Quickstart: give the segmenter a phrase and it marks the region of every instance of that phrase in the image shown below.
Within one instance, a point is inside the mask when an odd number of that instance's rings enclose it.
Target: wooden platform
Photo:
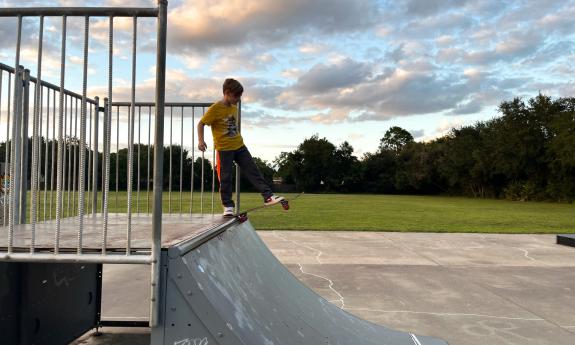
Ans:
[[[197,236],[230,220],[218,215],[164,214],[162,222],[162,248],[167,248],[177,243]],[[150,250],[151,244],[152,218],[151,214],[134,214],[132,218],[131,247],[133,252],[145,252]],[[110,214],[108,219],[107,244],[107,250],[111,252],[118,251],[125,253],[127,233],[127,214]],[[103,218],[100,213],[95,216],[85,216],[84,223],[83,242],[82,247],[84,252],[100,252],[102,247]],[[78,245],[78,218],[67,218],[61,220],[60,241],[60,252],[76,252]],[[35,246],[38,251],[51,252],[54,246],[56,222],[52,220],[36,224],[36,242]],[[13,244],[14,252],[25,252],[29,251],[31,236],[31,224],[17,225],[14,229],[14,239]],[[0,227],[0,251],[5,251],[8,243],[8,227]]]

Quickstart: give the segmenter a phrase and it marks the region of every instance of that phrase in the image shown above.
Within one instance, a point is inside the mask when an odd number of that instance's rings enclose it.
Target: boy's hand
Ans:
[[[207,143],[206,145],[205,141],[200,141],[198,144],[198,149],[203,152],[204,151],[207,149]]]

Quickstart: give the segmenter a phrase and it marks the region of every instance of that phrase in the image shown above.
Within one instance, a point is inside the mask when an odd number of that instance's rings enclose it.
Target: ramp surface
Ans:
[[[159,327],[152,328],[152,344],[194,345],[227,344],[266,345],[443,345],[448,343],[438,339],[393,330],[358,318],[327,301],[305,286],[278,261],[255,232],[249,221],[242,223],[232,221],[215,230],[211,236],[184,242],[171,247],[162,257],[163,309]]]

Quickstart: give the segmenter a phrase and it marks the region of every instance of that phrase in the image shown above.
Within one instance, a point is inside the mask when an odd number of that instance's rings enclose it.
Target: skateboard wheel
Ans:
[[[281,203],[283,209],[285,210],[289,210],[289,204],[287,200],[282,200]]]
[[[238,215],[238,219],[240,223],[242,223],[248,220],[248,217],[246,213],[241,213],[243,214]]]

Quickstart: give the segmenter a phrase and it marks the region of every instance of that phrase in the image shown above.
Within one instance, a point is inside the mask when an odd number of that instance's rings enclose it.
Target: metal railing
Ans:
[[[38,79],[29,75],[29,71],[20,67],[18,73],[26,76],[21,85],[21,94],[29,94],[32,87],[33,94],[39,93],[39,98],[32,105],[35,112],[34,117],[36,128],[31,137],[25,127],[17,138],[10,137],[10,124],[18,120],[19,116],[13,116],[11,109],[12,87],[11,81],[14,77],[15,69],[0,62],[0,109],[7,109],[0,115],[0,122],[3,122],[3,113],[6,113],[6,131],[0,134],[0,141],[5,145],[4,156],[4,165],[0,172],[6,179],[10,176],[22,181],[18,186],[12,185],[17,206],[13,211],[16,224],[43,221],[55,218],[54,196],[55,182],[57,139],[56,132],[57,106],[56,102],[60,91],[58,87],[45,81],[38,83]],[[64,89],[63,130],[63,172],[72,169],[77,170],[63,176],[63,199],[66,199],[66,208],[63,213],[64,218],[77,213],[76,197],[80,194],[81,172],[79,168],[80,158],[78,131],[78,109],[82,96]],[[94,125],[98,125],[98,114],[104,109],[99,107],[99,100],[96,96],[95,99],[87,99],[87,129],[86,148],[88,156],[84,158],[88,167],[87,171],[92,171],[92,159],[98,157],[92,154],[98,151],[97,129],[93,131]],[[11,146],[12,142],[23,147],[31,139],[37,142],[32,152],[35,156],[31,159],[33,171],[25,166],[12,172],[9,169]],[[0,211],[4,216],[0,224],[8,226],[8,192],[2,190],[2,207]],[[29,112],[30,102],[22,101],[22,106],[25,110],[18,126],[29,123]],[[25,208],[18,206],[27,204],[28,177],[36,182],[30,181],[30,189],[32,197],[37,202],[32,202],[28,214]],[[86,174],[87,182],[84,186],[87,194],[97,197],[97,193],[93,193],[92,174]],[[21,149],[17,156],[18,162],[28,162],[31,149]],[[85,204],[86,211],[90,209],[92,199],[90,197]],[[6,93],[3,87],[5,78],[8,82]],[[3,102],[6,97],[8,101],[5,108]],[[96,132],[96,138],[92,139],[92,134]]]
[[[167,0],[158,0],[158,8],[0,8],[0,17],[13,17],[17,19],[14,69],[1,64],[0,73],[7,73],[8,81],[6,124],[4,179],[10,181],[10,188],[4,188],[2,212],[7,228],[7,243],[5,252],[0,251],[0,261],[41,261],[116,263],[143,263],[151,265],[151,304],[150,325],[157,325],[159,274],[159,262],[161,246],[164,134],[167,9]],[[137,47],[137,18],[148,17],[157,18],[156,75],[154,109],[154,153],[153,168],[151,249],[148,254],[134,253],[131,249],[131,222],[132,216],[131,183],[128,183],[128,196],[125,253],[108,252],[107,244],[109,200],[111,134],[113,101],[114,18],[127,17],[133,19],[130,117],[128,128],[128,181],[133,181],[134,135]],[[108,17],[108,63],[107,96],[102,109],[97,98],[87,98],[88,67],[91,17]],[[82,72],[82,93],[76,94],[66,90],[67,27],[68,17],[84,17]],[[59,86],[46,83],[42,78],[44,17],[60,17],[62,22]],[[83,244],[86,212],[96,213],[98,199],[99,165],[104,167],[102,189],[103,219],[100,254],[85,253]],[[21,66],[21,52],[23,17],[36,17],[38,30],[37,65],[36,78],[30,77],[30,72]],[[35,244],[37,223],[52,217],[55,229],[51,253],[39,252]],[[61,225],[63,218],[74,216],[77,220],[77,241],[75,254],[61,251]],[[15,227],[28,221],[31,231],[28,252],[16,252],[14,245]],[[27,191],[29,187],[30,193],[30,212],[27,218]],[[99,140],[102,136],[102,163],[99,162]],[[102,134],[100,136],[100,115],[104,117]],[[3,85],[0,85],[0,110],[2,106]],[[38,211],[41,204],[43,212],[41,220]],[[0,83],[6,78],[0,75]]]
[[[216,214],[216,163],[216,153],[213,143],[207,138],[211,151],[206,159],[205,152],[198,151],[195,134],[197,124],[211,103],[169,102],[165,104],[166,117],[164,134],[167,138],[164,145],[167,151],[167,160],[164,171],[168,177],[163,186],[167,196],[167,201],[164,195],[164,212],[183,214]],[[110,201],[115,210],[130,212],[129,205],[136,214],[150,212],[150,167],[151,134],[154,129],[151,122],[151,115],[154,104],[147,102],[136,102],[133,107],[130,102],[113,102],[112,107],[112,125],[113,131],[111,145],[116,150],[111,159],[110,171],[112,188],[115,192]],[[132,154],[134,159],[129,161],[130,151],[126,135],[122,136],[122,125],[130,123],[133,129],[134,147]],[[239,210],[239,167],[236,166],[236,202]],[[130,175],[130,166],[134,171],[135,183],[130,184],[123,178]],[[125,211],[122,207],[122,201],[124,190],[129,204]],[[211,189],[206,201],[206,187]],[[126,161],[124,167],[121,161]]]

